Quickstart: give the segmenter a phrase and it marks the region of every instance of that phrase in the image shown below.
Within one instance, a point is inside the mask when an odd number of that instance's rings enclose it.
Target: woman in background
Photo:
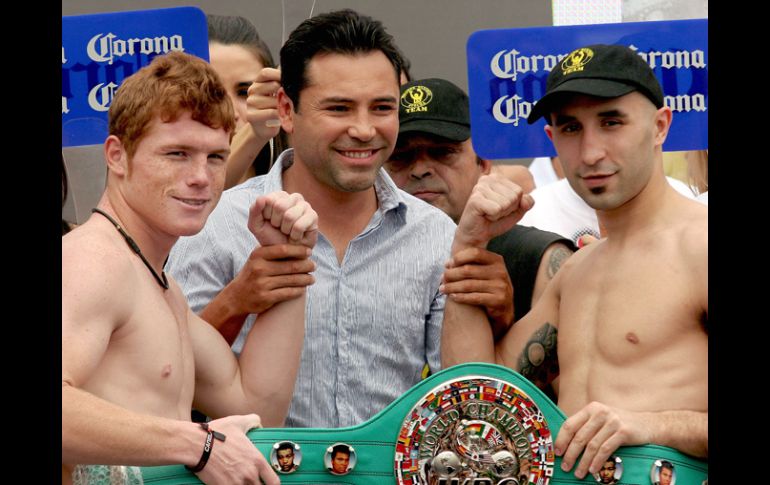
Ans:
[[[236,131],[231,144],[231,153],[228,163],[225,185],[226,189],[243,182],[249,178],[266,173],[276,158],[287,147],[286,136],[277,122],[272,123],[264,117],[273,115],[277,121],[277,109],[274,113],[267,109],[277,107],[274,95],[278,88],[280,79],[280,71],[275,68],[274,60],[266,43],[260,38],[254,25],[244,17],[207,14],[210,63],[222,80],[233,103],[236,114]],[[253,115],[249,115],[249,107],[254,108]],[[250,91],[253,82],[259,80]],[[246,103],[251,94],[252,100]]]

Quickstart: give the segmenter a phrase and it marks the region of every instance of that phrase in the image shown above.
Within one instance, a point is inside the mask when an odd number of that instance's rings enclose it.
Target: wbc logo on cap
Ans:
[[[431,90],[424,86],[416,85],[408,88],[401,96],[401,105],[404,106],[406,113],[423,112],[427,112],[427,105],[432,101],[433,95]]]
[[[588,48],[580,48],[571,53],[562,61],[561,66],[563,75],[565,75],[583,70],[585,65],[592,59],[594,54],[592,50]]]

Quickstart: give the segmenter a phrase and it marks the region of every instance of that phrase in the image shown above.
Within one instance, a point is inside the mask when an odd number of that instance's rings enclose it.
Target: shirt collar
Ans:
[[[378,202],[378,211],[385,213],[392,210],[396,210],[396,213],[406,215],[407,206],[403,197],[403,193],[395,184],[384,168],[380,168],[376,176],[374,186]],[[294,151],[292,147],[282,152],[266,176],[264,188],[266,193],[283,190],[282,177],[282,173],[293,164]]]

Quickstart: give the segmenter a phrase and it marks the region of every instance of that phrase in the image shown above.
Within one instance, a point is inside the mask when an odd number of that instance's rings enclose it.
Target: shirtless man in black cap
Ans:
[[[651,69],[634,51],[622,46],[593,45],[576,50],[549,74],[546,94],[535,106],[528,121],[547,117],[546,133],[553,142],[571,187],[596,211],[609,236],[575,253],[562,267],[528,315],[519,320],[496,345],[482,310],[467,305],[444,320],[441,361],[445,366],[472,361],[496,362],[511,367],[537,383],[553,379],[549,362],[558,356],[560,383],[558,405],[568,416],[555,441],[556,456],[562,456],[562,470],[569,471],[577,462],[576,477],[597,472],[618,446],[652,443],[671,447],[700,458],[708,456],[708,233],[708,208],[677,193],[666,181],[661,162],[662,148],[672,121],[672,110],[664,105],[662,90]],[[453,254],[470,247],[483,247],[489,239],[513,226],[532,204],[532,198],[510,182],[482,178],[473,192],[458,225]],[[447,308],[461,305],[448,299]]]

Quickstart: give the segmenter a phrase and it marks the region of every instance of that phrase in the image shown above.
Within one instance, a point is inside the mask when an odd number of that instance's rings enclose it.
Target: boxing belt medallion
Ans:
[[[654,445],[620,447],[613,456],[617,464],[614,477],[601,479],[590,474],[582,480],[561,469],[561,458],[554,455],[554,441],[566,417],[555,404],[528,380],[510,369],[493,364],[469,363],[445,369],[422,381],[369,420],[357,426],[335,429],[297,428],[256,429],[248,432],[248,437],[279,473],[281,483],[360,485],[499,485],[602,483],[617,485],[649,485],[658,479],[662,462],[673,470],[673,485],[700,485],[707,482],[708,464],[670,448]],[[182,465],[141,468],[145,484],[185,485],[202,483]],[[336,451],[341,446],[348,455],[347,469],[337,474],[330,463],[332,450]],[[288,464],[286,473],[281,472],[276,457],[278,447],[291,449],[294,462]]]

